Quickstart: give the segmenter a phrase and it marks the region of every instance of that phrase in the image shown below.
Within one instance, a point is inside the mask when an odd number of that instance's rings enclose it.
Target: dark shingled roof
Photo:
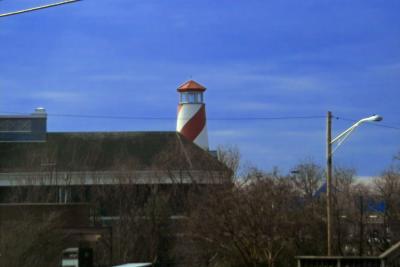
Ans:
[[[122,170],[225,170],[226,166],[178,133],[174,132],[84,132],[80,133],[67,132],[61,133],[47,133],[47,142],[25,143],[0,143],[0,172],[19,172],[48,170],[52,168],[58,171],[97,171]]]

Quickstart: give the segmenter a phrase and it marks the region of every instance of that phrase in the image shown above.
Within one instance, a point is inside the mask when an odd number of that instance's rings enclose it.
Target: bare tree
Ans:
[[[292,172],[293,176],[292,177],[293,182],[295,186],[300,192],[300,193],[304,195],[307,200],[311,200],[316,192],[321,186],[324,175],[324,172],[321,167],[311,161],[307,161],[297,165]]]
[[[25,210],[26,211],[20,213],[21,217],[5,221],[3,220],[0,226],[1,235],[0,256],[0,262],[1,266],[17,267],[42,266],[59,266],[61,259],[61,252],[70,236],[62,229],[64,222],[62,218],[62,214],[55,212],[49,214],[45,217],[42,217]]]
[[[238,148],[234,146],[220,146],[217,148],[217,152],[218,160],[219,160],[224,164],[225,164],[228,169],[232,171],[232,179],[238,178],[239,173],[241,165],[241,156],[240,152]]]
[[[382,249],[385,249],[393,242],[400,239],[400,173],[393,167],[386,171],[378,178],[375,181],[376,192],[380,199],[384,202],[385,208],[383,216],[383,225],[385,229],[380,231],[380,233],[375,235],[381,245]],[[390,229],[389,231],[386,229]]]
[[[255,169],[248,177],[246,184],[236,184],[215,190],[205,198],[195,199],[202,202],[191,213],[188,223],[188,230],[187,234],[191,237],[196,248],[196,253],[203,258],[196,257],[194,261],[209,266],[275,266],[279,262],[285,261],[284,255],[293,249],[292,238],[296,228],[296,223],[294,219],[297,213],[296,208],[296,200],[290,180],[284,177],[272,177]],[[198,264],[192,266],[202,266]]]

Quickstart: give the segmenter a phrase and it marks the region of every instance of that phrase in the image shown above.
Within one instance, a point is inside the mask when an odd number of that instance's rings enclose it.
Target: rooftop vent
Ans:
[[[41,107],[37,107],[31,115],[37,117],[47,117],[47,113],[45,108]]]

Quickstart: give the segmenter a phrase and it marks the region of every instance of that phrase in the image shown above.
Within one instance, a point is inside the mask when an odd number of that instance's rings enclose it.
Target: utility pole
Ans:
[[[332,140],[332,114],[329,110],[327,113],[326,128],[326,160],[326,186],[327,198],[326,202],[327,214],[327,255],[332,257],[332,177],[332,159],[334,151],[332,149],[332,145],[337,142],[335,149],[336,150],[351,133],[359,126],[364,123],[369,122],[378,122],[383,119],[380,115],[375,115],[368,117],[362,119],[358,121],[346,130],[340,134]]]
[[[363,196],[361,191],[360,194],[359,198],[360,210],[360,217],[359,226],[360,230],[359,237],[359,256],[362,256],[363,254],[363,244],[364,226],[363,220],[364,214],[364,201]]]
[[[327,137],[326,144],[327,145],[326,152],[327,163],[326,168],[326,176],[327,206],[327,255],[330,256],[332,255],[332,198],[332,143],[332,114],[329,110],[327,113],[326,136]]]

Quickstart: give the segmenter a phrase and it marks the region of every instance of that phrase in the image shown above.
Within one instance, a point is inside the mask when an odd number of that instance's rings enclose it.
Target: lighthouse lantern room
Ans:
[[[208,138],[206,122],[206,117],[204,99],[203,94],[206,88],[198,83],[192,80],[190,80],[180,86],[177,90],[180,96],[179,100],[177,122],[177,131],[181,133],[185,137],[199,146],[204,149],[208,151]]]
[[[203,103],[203,93],[201,92],[180,92],[180,103]]]

